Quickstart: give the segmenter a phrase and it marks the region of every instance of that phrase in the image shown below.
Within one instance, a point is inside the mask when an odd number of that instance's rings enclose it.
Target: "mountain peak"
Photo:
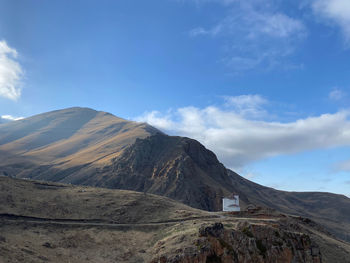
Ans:
[[[41,163],[58,163],[82,165],[96,161],[106,161],[116,156],[122,149],[131,144],[138,138],[144,138],[149,136],[158,132],[158,130],[144,123],[140,123],[123,119],[106,112],[93,110],[89,108],[76,107],[73,107],[40,114],[14,122],[8,123],[0,126],[0,151],[7,153],[7,156],[20,154],[24,158],[31,158]]]

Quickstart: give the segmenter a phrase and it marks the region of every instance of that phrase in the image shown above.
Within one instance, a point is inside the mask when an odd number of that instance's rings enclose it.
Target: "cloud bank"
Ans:
[[[137,121],[144,121],[170,134],[185,136],[196,139],[215,152],[220,160],[227,166],[234,169],[238,169],[254,161],[270,157],[287,154],[292,154],[304,151],[350,145],[350,129],[349,112],[343,111],[332,114],[323,114],[319,116],[305,118],[286,123],[261,120],[259,112],[267,113],[261,107],[266,100],[257,95],[245,95],[236,97],[226,97],[226,102],[222,107],[210,106],[205,108],[185,107],[164,114],[157,111],[148,112],[137,118]],[[227,107],[226,103],[230,103],[232,107]]]
[[[346,161],[339,162],[334,165],[333,169],[337,172],[349,172],[350,170],[350,160],[344,160]]]
[[[333,89],[329,94],[329,99],[334,101],[338,101],[344,98],[345,96],[346,98],[346,93],[340,89],[338,88],[333,88]]]
[[[0,124],[9,122],[23,119],[23,117],[15,117],[11,115],[4,115],[0,116]]]
[[[195,2],[198,6],[206,4],[215,4],[220,5],[226,10],[223,15],[217,17],[217,22],[209,26],[196,26],[189,31],[189,35],[193,38],[204,37],[209,37],[218,41],[222,40],[225,44],[221,45],[224,54],[221,60],[235,73],[257,69],[269,70],[278,68],[287,69],[303,69],[303,63],[291,59],[308,35],[308,29],[307,27],[310,16],[316,22],[321,22],[325,25],[339,27],[344,37],[347,48],[350,48],[350,0],[314,0],[290,1],[285,2],[273,0],[187,0],[190,2]]]
[[[261,1],[247,1],[238,0],[234,1],[201,1],[204,2],[214,2],[224,4],[228,13],[215,24],[207,28],[199,26],[189,31],[190,37],[211,37],[217,39],[224,39],[226,43],[224,47],[226,55],[221,60],[235,72],[247,71],[259,67],[266,69],[274,68],[284,63],[283,59],[287,59],[293,53],[300,41],[304,39],[307,35],[307,29],[303,22],[284,13],[273,8],[269,1],[265,2]]]
[[[4,40],[0,42],[0,96],[9,99],[13,100],[17,100],[21,95],[20,81],[23,75],[23,71],[20,64],[16,61],[18,54],[16,50],[8,46]]]
[[[25,117],[15,117],[11,115],[2,115],[1,118],[9,121],[14,121],[23,119]]]
[[[330,21],[334,23],[341,28],[342,31],[347,44],[350,45],[350,0],[313,0],[312,7],[315,14]]]

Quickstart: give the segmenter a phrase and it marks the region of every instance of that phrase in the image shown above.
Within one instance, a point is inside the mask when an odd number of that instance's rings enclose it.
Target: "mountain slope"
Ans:
[[[47,113],[11,123],[0,125],[0,174],[60,182],[139,191],[163,195],[182,202],[193,207],[211,211],[221,210],[221,198],[234,192],[240,195],[241,204],[243,208],[250,204],[273,208],[286,213],[307,216],[321,223],[339,237],[349,240],[350,224],[350,199],[344,196],[326,193],[300,193],[279,191],[256,184],[227,169],[217,160],[216,156],[197,141],[185,137],[168,136],[145,124],[126,121],[107,113],[81,108],[71,108],[69,109]]]
[[[98,170],[95,177],[91,177],[79,183],[111,188],[126,189],[149,192],[169,197],[196,208],[212,211],[220,211],[222,207],[221,198],[233,192],[239,194],[242,208],[250,204],[273,208],[281,212],[309,217],[324,225],[339,237],[350,240],[350,199],[341,195],[317,192],[285,192],[262,186],[252,182],[227,169],[219,162],[214,154],[196,141],[188,138],[169,136],[162,134],[157,134],[143,139],[139,139],[114,160],[112,164]]]
[[[350,198],[343,195],[323,192],[294,192],[280,191],[272,188],[261,186],[241,177],[228,169],[228,174],[231,178],[233,187],[240,189],[237,192],[241,195],[247,197],[250,203],[272,208],[285,213],[303,216],[311,218],[324,226],[335,235],[345,240],[350,241]]]
[[[154,128],[146,124],[133,122],[118,118],[108,113],[100,112],[86,108],[71,108],[42,114],[21,120],[0,125],[0,163],[2,167],[5,167],[2,172],[11,175],[26,177],[30,176],[39,167],[45,167],[46,171],[53,173],[75,167],[93,167],[98,164],[108,163],[111,159],[117,156],[123,149],[134,142],[136,138],[144,138],[159,131]]]
[[[213,262],[317,262],[343,263],[349,262],[350,245],[335,239],[312,221],[269,212],[255,213],[244,213],[233,215],[226,213],[211,213],[192,208],[165,197],[131,191],[86,187],[36,181],[15,179],[0,176],[0,200],[7,200],[0,203],[0,262],[7,262],[154,262],[175,263],[196,262],[200,263]]]
[[[143,139],[139,139],[131,146],[124,151],[120,156],[113,160],[112,164],[99,169],[94,177],[88,178],[80,183],[88,185],[92,185],[111,188],[128,189],[132,189],[138,191],[143,191],[167,196],[194,207],[211,211],[220,210],[222,196],[231,193],[230,188],[222,187],[230,182],[225,167],[219,163],[216,157],[212,152],[207,150],[197,141],[186,138],[157,134]]]

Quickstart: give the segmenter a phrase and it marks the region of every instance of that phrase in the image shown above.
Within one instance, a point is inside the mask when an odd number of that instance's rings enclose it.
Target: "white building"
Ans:
[[[227,197],[223,198],[223,211],[227,211],[230,212],[234,211],[236,212],[240,211],[239,200],[239,196],[234,194],[232,197]]]

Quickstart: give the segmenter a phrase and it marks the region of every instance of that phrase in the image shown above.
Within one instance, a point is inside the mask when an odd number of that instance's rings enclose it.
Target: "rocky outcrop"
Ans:
[[[136,140],[135,144],[125,150],[122,155],[115,159],[111,165],[97,171],[97,176],[87,179],[83,184],[93,185],[111,188],[124,189],[130,189],[143,192],[147,192],[166,196],[175,199],[193,207],[211,211],[216,211],[221,209],[221,202],[222,196],[230,193],[233,189],[230,185],[231,180],[228,175],[226,169],[217,159],[214,153],[208,150],[198,142],[189,138],[169,136],[162,134],[159,134],[143,139]],[[228,189],[222,186],[228,185]]]
[[[254,263],[259,262],[274,262],[278,263],[295,262],[303,262],[318,263],[322,262],[322,257],[318,245],[312,241],[308,235],[301,233],[289,231],[257,224],[256,225],[245,223],[241,224],[235,230],[231,229],[226,229],[223,224],[218,223],[208,226],[204,226],[199,229],[197,238],[194,242],[195,246],[181,251],[177,251],[177,254],[172,254],[167,251],[167,255],[162,255],[157,258],[153,259],[152,263],[187,263],[191,262],[206,263],[210,262],[214,263],[219,262],[225,263],[238,262]]]
[[[99,169],[91,176],[85,176],[78,181],[72,181],[72,183],[90,185],[111,188],[133,190],[166,196],[193,207],[209,211],[220,211],[222,207],[222,197],[233,192],[237,193],[240,197],[241,208],[243,209],[250,204],[273,208],[281,212],[309,217],[324,225],[339,237],[349,241],[348,231],[343,231],[350,228],[350,199],[344,196],[327,193],[302,193],[278,191],[274,189],[262,186],[250,181],[227,169],[219,162],[214,153],[207,149],[197,141],[189,138],[173,136],[158,133],[144,139],[137,139],[135,143],[124,150],[122,154],[113,160],[112,164]],[[342,221],[342,224],[334,223]],[[331,216],[334,220],[329,220]]]

